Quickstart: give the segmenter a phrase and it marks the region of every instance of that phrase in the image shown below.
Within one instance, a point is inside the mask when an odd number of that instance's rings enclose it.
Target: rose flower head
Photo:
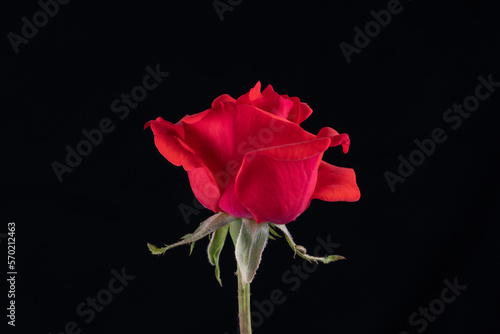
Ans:
[[[197,114],[187,115],[175,124],[165,120],[160,117],[147,123],[145,127],[153,130],[155,144],[161,154],[174,165],[181,166],[187,171],[190,184],[195,196],[203,206],[215,212],[225,212],[234,217],[252,219],[259,223],[285,224],[294,220],[307,209],[312,199],[328,201],[358,201],[360,194],[353,169],[334,166],[322,160],[324,152],[331,147],[341,145],[344,153],[348,152],[350,141],[347,134],[341,134],[329,127],[323,127],[316,136],[299,125],[312,114],[312,109],[298,98],[276,93],[270,84],[261,93],[261,85],[259,81],[249,92],[235,99],[224,93],[212,102],[211,108]]]

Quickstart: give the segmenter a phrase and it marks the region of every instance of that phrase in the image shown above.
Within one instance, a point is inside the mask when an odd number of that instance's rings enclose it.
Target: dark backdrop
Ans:
[[[316,267],[304,266],[301,258],[295,258],[284,240],[270,241],[252,287],[255,333],[498,333],[499,289],[495,273],[499,268],[498,185],[498,119],[500,92],[498,1],[401,1],[399,6],[393,1],[273,1],[227,0],[214,3],[210,1],[132,2],[113,3],[73,1],[47,7],[53,18],[41,13],[43,1],[1,1],[2,44],[1,139],[2,166],[1,259],[7,260],[7,222],[16,223],[16,327],[7,326],[8,286],[2,287],[2,323],[11,333],[100,333],[236,333],[237,313],[235,266],[232,246],[228,241],[221,257],[223,288],[218,285],[206,255],[207,240],[199,241],[190,257],[187,247],[175,249],[160,257],[151,256],[145,243],[171,243],[192,230],[212,213],[195,208],[186,173],[163,158],[153,144],[153,134],[142,125],[159,116],[176,123],[182,116],[206,110],[217,95],[228,93],[236,97],[248,91],[258,81],[272,85],[279,93],[298,96],[315,111],[302,126],[313,134],[326,125],[351,135],[351,151],[344,156],[339,148],[330,149],[323,159],[336,165],[354,168],[362,196],[357,203],[328,203],[315,200],[304,214],[287,226],[298,242],[310,250],[323,243],[349,260]],[[67,146],[73,149],[102,122],[109,133],[59,181],[53,167],[54,160],[65,165]],[[112,108],[112,102],[141,85],[147,66],[170,74],[126,114],[123,102]],[[385,27],[369,24],[370,41],[357,36],[377,14]],[[465,101],[469,104],[463,115],[446,110]],[[435,128],[442,132],[433,150],[429,141]],[[415,140],[427,143],[427,156],[420,152]],[[476,91],[481,77],[491,84]],[[187,220],[178,206],[191,207]],[[6,262],[1,265],[5,284],[8,270]],[[401,166],[411,158],[417,167]],[[38,19],[37,32],[27,26]],[[88,302],[98,297],[94,312]],[[382,11],[392,9],[391,20]]]

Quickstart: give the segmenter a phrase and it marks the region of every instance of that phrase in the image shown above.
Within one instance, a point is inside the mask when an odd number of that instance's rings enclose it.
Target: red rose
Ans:
[[[226,94],[220,96],[213,101],[211,108],[200,113],[186,116],[174,124],[159,118],[144,125],[153,129],[156,146],[162,155],[176,166],[182,165],[187,172],[193,192],[201,204],[215,212],[223,211],[235,217],[255,219],[258,223],[265,222],[284,224],[296,219],[309,205],[313,198],[328,201],[357,201],[360,196],[353,169],[334,166],[322,161],[323,153],[330,147],[342,145],[344,154],[348,151],[350,141],[347,134],[341,134],[329,127],[322,128],[318,135],[311,134],[298,125],[312,113],[311,108],[296,97],[276,94],[270,84],[261,94],[259,81],[254,88],[236,100]]]

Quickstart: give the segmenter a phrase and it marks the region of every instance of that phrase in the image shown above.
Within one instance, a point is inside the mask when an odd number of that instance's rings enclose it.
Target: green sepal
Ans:
[[[168,250],[175,247],[188,244],[191,244],[191,252],[194,246],[194,242],[227,225],[236,219],[228,214],[223,212],[221,212],[213,215],[200,224],[200,225],[193,233],[183,236],[179,242],[170,245],[166,245],[160,248],[156,246],[149,243],[147,245],[152,254],[157,255],[162,255]]]
[[[281,234],[280,236],[279,233],[276,232],[272,224],[270,224],[270,235],[269,237],[273,240],[277,240],[271,236],[274,236],[280,238],[281,238]]]
[[[211,264],[215,266],[215,275],[218,282],[222,286],[220,275],[219,258],[221,251],[224,245],[227,234],[229,230],[230,225],[226,225],[212,233],[209,244],[207,248],[208,257]]]
[[[234,245],[236,246],[237,241],[241,227],[242,223],[242,219],[239,218],[230,223],[230,228],[229,232]]]
[[[328,263],[346,259],[346,258],[340,255],[331,255],[324,257],[319,257],[308,255],[307,251],[304,247],[300,245],[296,245],[290,233],[285,225],[272,225],[281,230],[285,236],[288,243],[294,252],[294,258],[297,254],[301,257],[309,261],[309,262],[314,261],[315,263],[319,262]]]
[[[258,224],[253,219],[241,219],[242,223],[237,239],[235,249],[236,260],[241,274],[241,278],[243,286],[248,283],[251,283],[255,275],[261,260],[263,251],[267,243],[269,232],[269,223],[266,222]]]

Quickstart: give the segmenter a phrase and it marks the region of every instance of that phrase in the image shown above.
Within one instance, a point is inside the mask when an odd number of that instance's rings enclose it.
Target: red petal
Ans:
[[[323,127],[318,134],[318,137],[327,137],[331,139],[331,142],[330,147],[334,147],[340,145],[342,145],[343,151],[344,154],[348,152],[350,144],[350,140],[348,135],[346,134],[340,134],[336,131],[334,129],[327,127]]]
[[[182,126],[176,125],[164,120],[160,117],[145,124],[150,126],[154,134],[155,145],[163,156],[174,165],[178,166],[182,165],[186,171],[201,166],[202,162],[192,149],[192,148],[187,145],[183,138],[184,136],[184,130]]]
[[[227,187],[225,187],[223,196],[221,196],[219,203],[219,207],[225,212],[235,217],[253,219],[252,215],[245,206],[241,203],[236,194],[235,186],[235,182],[234,177],[230,182]]]
[[[276,94],[272,86],[272,85],[269,84],[264,90],[263,92],[262,90],[262,95],[265,96],[271,96],[275,94]]]
[[[183,138],[185,134],[182,122],[194,122],[204,117],[204,113],[200,113],[192,116],[185,116],[182,121],[175,125],[160,118],[156,120],[148,122],[145,127],[150,126],[155,135],[155,145],[163,156],[174,165],[178,166],[182,165],[187,172],[193,192],[202,205],[216,212],[218,211],[218,204],[220,196],[220,192],[213,176],[205,165],[189,145],[187,145]]]
[[[182,126],[183,123],[193,123],[197,122],[204,117],[208,113],[210,109],[208,109],[204,111],[196,114],[190,115],[186,115],[178,122],[174,125]]]
[[[317,183],[313,198],[331,202],[336,201],[342,201],[353,202],[359,200],[360,196],[360,192],[356,182],[356,178],[354,170],[350,168],[345,168],[334,166],[322,161],[319,166]]]
[[[240,171],[236,180],[236,194],[243,205],[250,211],[257,222],[271,222],[277,224],[285,224],[297,218],[309,205],[316,183],[318,165],[324,152],[330,144],[329,138],[320,138],[305,142],[258,150],[246,154]]]
[[[331,137],[339,135],[339,133],[335,130],[329,127],[323,127],[322,129],[321,127],[319,134],[318,132],[318,137]]]
[[[260,81],[256,83],[256,84],[249,92],[239,97],[236,101],[236,103],[241,104],[246,104],[251,105],[253,101],[263,96],[261,92],[261,85]]]
[[[237,101],[229,95],[228,94],[224,94],[213,100],[211,107],[214,108],[218,106],[222,103],[225,102],[232,102]]]
[[[255,100],[251,104],[265,111],[275,115],[282,118],[287,119],[290,112],[293,106],[293,102],[289,100],[283,99],[278,93],[273,95],[269,95]]]
[[[210,172],[206,167],[200,167],[188,171],[188,175],[191,187],[195,196],[202,205],[211,210],[218,213],[218,205],[220,197],[220,191],[215,180],[213,176]]]
[[[306,103],[300,102],[300,99],[296,97],[288,97],[288,95],[283,95],[281,96],[293,102],[293,106],[288,117],[290,121],[295,123],[300,124],[312,114],[312,110]]]
[[[293,102],[289,101],[289,100],[282,97],[274,91],[272,86],[268,85],[264,91],[261,94],[260,91],[261,86],[259,81],[256,86],[250,90],[250,92],[237,99],[237,104],[250,104],[270,113],[288,120],[288,115],[293,106]]]

